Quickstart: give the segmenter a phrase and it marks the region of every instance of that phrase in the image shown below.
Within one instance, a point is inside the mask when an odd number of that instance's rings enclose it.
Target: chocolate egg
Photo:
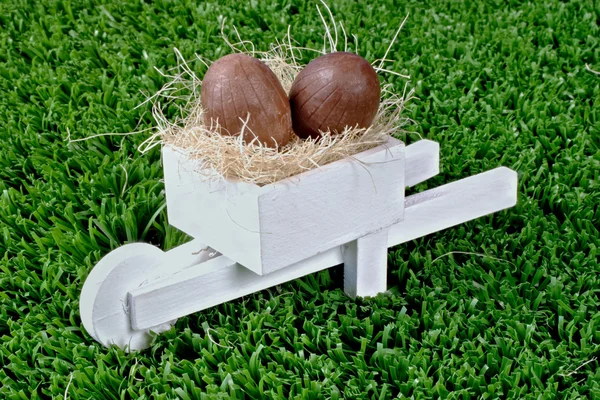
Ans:
[[[347,52],[335,52],[318,57],[309,63],[297,76],[292,86],[290,94],[290,101],[292,112],[293,128],[296,134],[302,138],[310,137],[315,138],[320,136],[319,131],[337,133],[343,132],[346,127],[353,127],[366,128],[372,124],[378,110],[380,99],[380,84],[376,71],[365,59],[355,54]]]
[[[281,84],[274,73],[261,61],[246,54],[230,54],[219,59],[211,64],[205,75],[202,85],[201,96],[201,102],[204,112],[204,123],[208,126],[215,126],[217,121],[222,135],[239,135],[247,118],[248,120],[244,132],[244,139],[247,144],[257,137],[260,142],[269,147],[283,146],[289,142],[292,132],[291,110],[288,98]]]

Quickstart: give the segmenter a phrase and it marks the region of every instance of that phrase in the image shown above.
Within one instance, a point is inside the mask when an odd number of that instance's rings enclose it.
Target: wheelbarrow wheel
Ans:
[[[127,297],[128,292],[144,284],[149,277],[153,277],[159,275],[159,268],[166,260],[165,252],[154,246],[143,243],[134,243],[125,245],[110,252],[98,262],[87,277],[82,289],[80,300],[80,314],[84,328],[95,340],[108,347],[115,345],[127,351],[133,351],[145,349],[151,344],[154,334],[158,334],[170,329],[175,320],[147,330],[133,330],[131,327]]]

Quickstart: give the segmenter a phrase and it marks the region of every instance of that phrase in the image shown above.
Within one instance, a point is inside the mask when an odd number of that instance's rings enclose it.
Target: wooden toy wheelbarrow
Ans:
[[[175,319],[344,263],[344,289],[348,296],[373,296],[386,291],[387,255],[388,248],[515,205],[517,200],[517,175],[515,171],[501,167],[404,198],[405,189],[435,176],[439,171],[439,145],[434,141],[422,140],[408,146],[391,137],[386,144],[359,154],[266,186],[259,186],[235,180],[208,180],[198,171],[196,162],[170,146],[162,148],[169,223],[195,239],[167,252],[145,243],[127,244],[107,254],[91,271],[83,286],[80,301],[80,313],[85,329],[96,340],[105,346],[116,345],[129,352],[149,347],[153,336],[171,328]]]

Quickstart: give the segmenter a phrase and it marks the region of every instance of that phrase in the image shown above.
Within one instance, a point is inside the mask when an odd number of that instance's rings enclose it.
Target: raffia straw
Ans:
[[[412,90],[406,93],[406,86],[402,96],[392,93],[389,86],[382,87],[382,100],[373,124],[367,128],[348,127],[341,133],[323,132],[321,138],[303,140],[294,135],[286,146],[279,148],[269,148],[256,141],[249,143],[243,143],[243,131],[237,136],[224,136],[218,133],[218,126],[205,126],[200,98],[202,82],[189,66],[179,51],[175,48],[178,64],[171,74],[161,73],[169,79],[162,89],[147,100],[152,103],[153,116],[157,124],[156,130],[139,148],[142,154],[159,145],[172,146],[185,153],[191,158],[198,160],[198,173],[207,172],[206,177],[218,176],[227,179],[238,179],[261,186],[273,183],[301,173],[362,152],[386,143],[389,136],[399,132],[411,119],[402,116],[404,105],[415,94]],[[300,62],[303,50],[323,54],[327,52],[297,47],[293,44],[289,29],[284,40],[275,42],[266,53],[258,51],[252,43],[241,39],[236,29],[237,42],[232,44],[223,32],[224,20],[222,30],[223,39],[233,52],[249,54],[262,60],[275,74],[288,95],[296,75],[303,67]],[[334,27],[328,28],[325,19],[320,15],[326,27],[326,39],[331,51],[336,51],[338,40],[337,25],[330,10],[326,7]],[[180,106],[180,116],[171,121],[166,118],[163,110],[175,100],[183,101],[184,106]],[[343,45],[347,49],[347,35],[342,25]],[[378,72],[389,72],[382,68],[385,56],[376,68]],[[245,126],[251,115],[240,117]],[[390,49],[398,35],[397,31],[390,45]]]
[[[600,71],[593,70],[588,64],[585,64],[585,66],[588,71],[594,73],[592,74],[600,75]]]

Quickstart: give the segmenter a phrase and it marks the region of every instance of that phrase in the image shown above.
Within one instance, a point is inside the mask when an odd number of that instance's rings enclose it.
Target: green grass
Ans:
[[[342,269],[335,268],[180,319],[172,330],[158,338],[150,350],[130,355],[98,345],[82,328],[78,310],[79,291],[90,269],[108,251],[127,242],[146,241],[169,249],[189,239],[168,226],[158,150],[142,156],[135,150],[145,136],[102,137],[68,144],[67,134],[77,139],[104,132],[125,132],[153,126],[149,108],[133,108],[165,82],[155,68],[175,66],[174,46],[188,59],[196,52],[214,60],[228,51],[217,35],[222,15],[261,50],[285,34],[289,23],[295,39],[305,46],[320,46],[323,31],[313,2],[294,0],[263,2],[119,1],[112,2],[5,0],[0,5],[0,399],[64,398],[78,399],[333,398],[600,398],[600,233],[600,78],[584,68],[600,69],[600,3],[592,1],[391,1],[330,2],[337,19],[359,37],[360,54],[371,60],[382,57],[394,32],[408,11],[411,15],[390,56],[397,61],[387,67],[410,76],[418,98],[405,112],[417,122],[405,138],[408,143],[421,135],[441,143],[441,174],[417,189],[435,186],[502,165],[517,169],[520,178],[518,207],[391,249],[388,266],[391,295],[350,301],[342,292]],[[400,91],[406,81],[387,75],[384,80]],[[491,257],[455,254],[435,259],[451,251],[484,253]]]

